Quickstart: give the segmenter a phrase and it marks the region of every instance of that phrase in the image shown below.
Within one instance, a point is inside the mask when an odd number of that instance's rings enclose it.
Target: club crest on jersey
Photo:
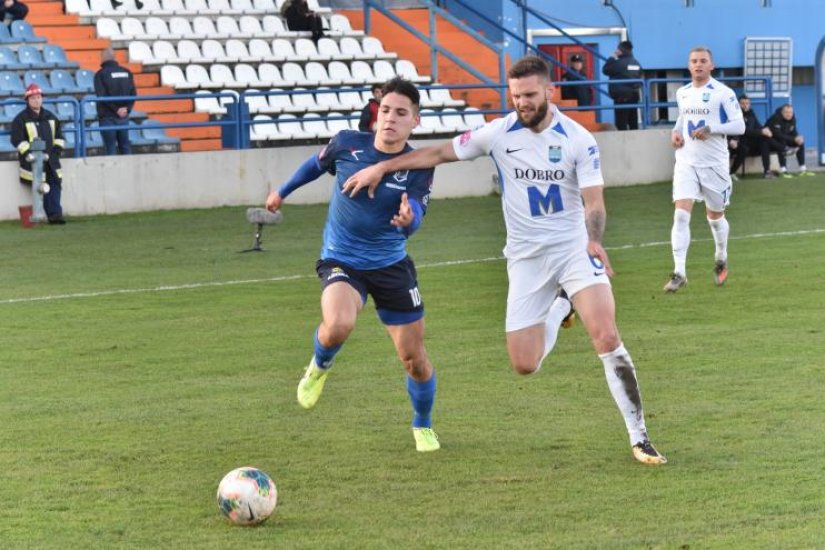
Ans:
[[[395,181],[401,183],[406,181],[408,177],[409,171],[410,170],[402,170],[400,171],[396,171],[392,176]]]
[[[709,101],[711,96],[710,92],[703,92],[702,96],[702,100],[703,102],[707,102]]]
[[[560,146],[552,145],[548,147],[548,158],[550,162],[556,163],[562,160],[562,151]]]

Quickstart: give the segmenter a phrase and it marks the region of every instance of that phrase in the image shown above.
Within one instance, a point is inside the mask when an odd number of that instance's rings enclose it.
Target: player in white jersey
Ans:
[[[673,183],[674,220],[671,235],[674,269],[664,287],[665,292],[674,293],[687,284],[686,262],[690,239],[690,219],[694,201],[705,201],[707,219],[716,245],[715,255],[714,278],[717,286],[724,284],[728,276],[727,246],[729,226],[724,214],[732,192],[732,183],[729,173],[729,154],[726,135],[743,135],[745,128],[744,117],[734,92],[710,76],[714,67],[712,53],[705,47],[692,48],[689,54],[689,69],[692,79],[691,83],[679,89],[676,93],[679,115],[671,136],[671,144],[676,150]]]
[[[353,194],[366,187],[371,193],[384,173],[397,170],[433,167],[440,163],[471,159],[485,154],[493,157],[501,176],[503,210],[507,232],[506,256],[509,282],[506,323],[507,347],[513,370],[524,375],[536,372],[555,345],[560,326],[578,313],[603,364],[609,388],[625,420],[634,457],[646,464],[663,464],[667,461],[651,444],[647,433],[634,363],[621,341],[615,321],[615,303],[608,278],[613,272],[602,242],[606,218],[598,147],[592,135],[549,103],[554,91],[547,64],[538,57],[527,56],[514,64],[508,73],[509,89],[516,111],[440,145],[420,149],[371,166],[349,177],[342,190]]]

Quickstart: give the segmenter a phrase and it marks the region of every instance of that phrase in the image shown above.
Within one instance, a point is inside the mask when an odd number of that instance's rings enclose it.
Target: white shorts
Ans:
[[[506,331],[510,332],[544,323],[560,286],[571,297],[582,289],[597,284],[610,284],[603,265],[600,260],[590,257],[584,244],[576,248],[550,252],[537,256],[508,259],[507,265],[509,284],[506,319]]]
[[[704,167],[696,167],[677,161],[674,168],[673,187],[673,200],[690,199],[696,201],[704,201],[708,210],[723,212],[729,204],[732,191],[732,182],[726,166]]]

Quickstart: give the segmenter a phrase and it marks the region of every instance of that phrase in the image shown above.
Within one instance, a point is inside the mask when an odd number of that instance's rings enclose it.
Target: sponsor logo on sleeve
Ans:
[[[472,131],[469,130],[460,135],[459,144],[461,146],[466,146],[466,145],[470,140],[472,135]]]

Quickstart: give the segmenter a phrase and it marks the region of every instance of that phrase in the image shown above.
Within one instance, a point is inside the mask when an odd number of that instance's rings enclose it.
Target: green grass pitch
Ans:
[[[72,219],[69,225],[24,230],[15,222],[0,223],[0,497],[0,548],[810,548],[825,545],[823,350],[825,287],[825,176],[788,180],[737,182],[731,206],[730,278],[723,289],[712,285],[712,240],[700,206],[694,210],[687,289],[668,296],[661,291],[672,265],[669,243],[672,210],[669,184],[607,189],[608,223],[606,242],[617,275],[613,280],[621,334],[637,365],[651,436],[671,463],[656,469],[633,461],[623,424],[607,389],[601,365],[580,325],[562,333],[556,349],[537,376],[523,378],[510,372],[504,344],[503,321],[507,282],[501,250],[505,236],[498,197],[433,201],[423,227],[410,243],[427,309],[427,349],[439,374],[434,419],[443,450],[422,456],[414,450],[404,375],[370,303],[337,360],[317,408],[304,412],[295,401],[295,387],[311,354],[311,337],[319,316],[319,286],[313,272],[326,207],[286,205],[283,225],[264,229],[264,253],[238,254],[253,242],[241,208],[166,212]],[[218,482],[231,468],[253,464],[273,476],[280,494],[275,516],[259,528],[233,528],[220,515],[214,500]]]

